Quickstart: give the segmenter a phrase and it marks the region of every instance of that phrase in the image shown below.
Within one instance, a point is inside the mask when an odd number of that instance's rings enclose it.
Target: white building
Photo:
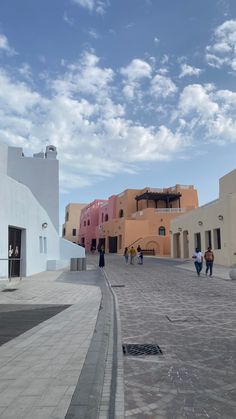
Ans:
[[[222,265],[229,266],[236,264],[236,170],[233,171],[220,178],[219,185],[219,199],[193,210],[178,217],[171,222],[171,255],[175,258],[187,258],[191,257],[194,250],[197,246],[203,253],[209,245],[212,247],[215,257],[215,263]]]
[[[45,153],[41,152],[31,157],[25,157],[21,148],[0,145],[0,244],[0,277],[7,277],[11,266],[12,276],[27,276],[50,269],[56,269],[67,266],[71,257],[85,257],[85,253],[83,248],[59,237],[59,184],[57,152],[55,146],[48,146]],[[8,257],[19,260],[8,262]]]

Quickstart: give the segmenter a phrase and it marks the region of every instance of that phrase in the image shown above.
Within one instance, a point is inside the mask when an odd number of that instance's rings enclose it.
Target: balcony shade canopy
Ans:
[[[180,192],[176,193],[168,192],[151,192],[147,191],[140,195],[137,195],[135,198],[137,202],[137,212],[138,210],[138,201],[142,200],[146,200],[147,202],[147,207],[148,205],[148,201],[155,201],[156,207],[157,209],[157,202],[160,201],[165,201],[166,203],[166,208],[169,208],[169,204],[174,201],[179,200],[179,208],[180,206],[180,200],[181,196],[182,196]]]

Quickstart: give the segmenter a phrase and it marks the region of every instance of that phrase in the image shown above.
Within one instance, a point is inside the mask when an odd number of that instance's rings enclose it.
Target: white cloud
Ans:
[[[152,80],[151,82],[151,86],[150,90],[151,94],[157,97],[167,98],[168,96],[172,95],[177,92],[177,88],[170,78],[162,75],[157,74]]]
[[[109,0],[72,0],[72,1],[80,6],[85,8],[92,12],[93,11],[94,11],[99,14],[103,15],[106,11],[106,10],[109,5]]]
[[[68,25],[73,26],[74,24],[74,22],[72,18],[68,16],[69,15],[65,12],[64,11],[63,18],[63,19]]]
[[[188,76],[197,76],[197,77],[204,71],[199,68],[193,67],[184,63],[181,66],[181,72],[179,76],[179,78],[182,78]]]
[[[172,80],[164,75],[157,74],[152,78],[152,67],[143,60],[134,59],[127,67],[117,70],[102,66],[102,60],[93,52],[85,51],[77,61],[69,64],[65,62],[59,68],[57,77],[51,77],[46,73],[40,82],[46,84],[47,98],[32,87],[37,85],[27,79],[27,73],[30,77],[30,69],[26,64],[21,67],[21,76],[16,72],[14,78],[6,71],[0,69],[0,138],[9,144],[20,146],[29,151],[36,152],[44,148],[48,140],[58,147],[61,175],[61,189],[76,188],[92,184],[107,176],[113,176],[121,172],[132,173],[138,170],[139,162],[167,160],[174,157],[192,143],[210,141],[219,142],[236,141],[236,93],[229,90],[217,90],[213,84],[188,84],[180,94]],[[144,112],[155,121],[155,126],[148,122],[144,125],[141,119]],[[127,108],[133,116],[137,108],[142,111],[136,117],[127,116]],[[122,94],[122,89],[125,96],[132,101],[129,108]],[[171,114],[175,105],[176,110],[171,120]],[[19,80],[26,76],[24,84]],[[156,123],[157,112],[160,123]]]
[[[179,105],[180,110],[182,115],[186,115],[192,112],[196,112],[202,116],[202,118],[207,118],[213,115],[218,111],[218,107],[217,103],[210,99],[209,94],[203,86],[199,84],[195,84],[186,86],[180,96]]]
[[[130,81],[137,81],[143,78],[149,78],[151,77],[152,69],[150,65],[147,62],[140,59],[133,59],[130,64],[126,67],[121,68],[120,73],[124,76]]]
[[[15,50],[11,47],[10,46],[7,38],[4,34],[0,34],[0,50],[4,51],[9,55],[14,55],[16,54]]]
[[[214,34],[212,43],[206,47],[206,60],[209,65],[213,67],[220,68],[224,65],[226,65],[234,71],[236,70],[236,65],[233,64],[236,60],[236,47],[235,49],[236,41],[236,20],[228,20],[216,28]]]

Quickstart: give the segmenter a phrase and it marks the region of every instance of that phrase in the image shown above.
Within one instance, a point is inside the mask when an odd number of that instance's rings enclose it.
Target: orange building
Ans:
[[[125,247],[140,245],[142,249],[149,251],[154,251],[154,254],[161,256],[169,256],[171,252],[170,241],[170,221],[187,211],[191,210],[198,207],[198,197],[196,189],[191,185],[177,185],[173,187],[160,189],[154,189],[147,187],[143,189],[127,189],[120,194],[112,197],[111,203],[113,216],[102,222],[102,217],[99,215],[99,222],[96,228],[96,242],[104,244],[106,252],[115,253],[123,253]],[[105,206],[109,206],[109,199]],[[105,211],[102,207],[98,211]]]

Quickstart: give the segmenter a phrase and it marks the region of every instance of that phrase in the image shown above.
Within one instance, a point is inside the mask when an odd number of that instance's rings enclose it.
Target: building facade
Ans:
[[[65,211],[65,221],[62,227],[62,237],[65,239],[77,244],[79,244],[79,239],[80,219],[81,211],[86,205],[87,204],[75,203],[71,203],[66,206]]]
[[[234,170],[219,179],[219,198],[188,213],[182,215],[171,222],[171,255],[175,258],[190,258],[197,246],[203,253],[210,245],[213,249],[216,263],[221,265],[230,266],[236,264],[236,174],[236,170]]]
[[[197,192],[192,185],[184,186],[180,184],[170,188],[154,189],[148,187],[143,189],[128,189],[117,195],[112,196],[106,201],[99,205],[98,216],[96,220],[97,224],[95,230],[93,225],[93,234],[96,239],[96,245],[104,245],[106,252],[115,253],[123,253],[125,247],[136,246],[140,245],[142,249],[149,250],[160,256],[166,255],[170,255],[170,221],[176,217],[181,213],[192,210],[198,206],[198,201]],[[85,220],[81,218],[81,229],[84,222],[84,236],[87,236],[86,229],[87,229]],[[89,249],[91,236],[88,242],[88,251]]]
[[[80,222],[79,241],[80,245],[84,247],[88,251],[93,251],[97,249],[98,243],[98,239],[96,234],[99,223],[99,210],[102,205],[108,201],[106,200],[101,200],[97,199],[92,202],[84,207],[81,211]]]
[[[61,267],[68,266],[70,257],[85,257],[84,249],[65,240],[59,238],[59,191],[58,170],[57,149],[53,146],[48,146],[45,153],[38,153],[31,157],[25,157],[22,148],[8,146],[1,143],[0,148],[0,223],[1,230],[0,241],[0,277],[4,278],[10,276],[27,276],[50,269],[56,269]]]

